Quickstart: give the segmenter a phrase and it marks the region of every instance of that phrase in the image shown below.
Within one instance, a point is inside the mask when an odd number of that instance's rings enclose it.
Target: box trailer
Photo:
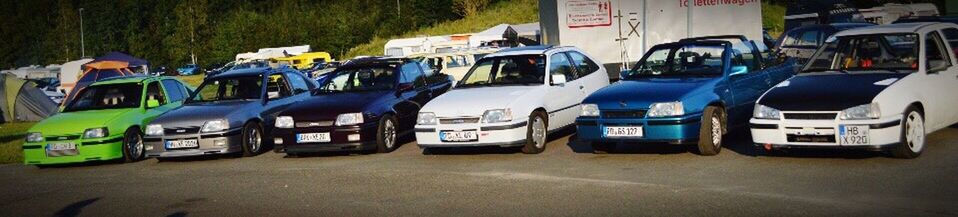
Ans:
[[[620,71],[631,67],[631,63],[638,61],[646,50],[657,44],[677,41],[684,38],[714,35],[744,35],[752,40],[762,40],[762,25],[761,4],[759,0],[543,0],[538,3],[543,44],[579,47],[604,63],[611,78],[617,78]]]

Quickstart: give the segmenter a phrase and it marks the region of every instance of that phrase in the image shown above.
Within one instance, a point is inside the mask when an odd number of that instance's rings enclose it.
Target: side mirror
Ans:
[[[729,76],[734,76],[743,75],[748,73],[748,67],[746,66],[732,66],[731,69],[731,74],[730,72]]]
[[[151,100],[147,100],[147,104],[146,108],[152,108],[159,107],[160,104],[158,100],[154,99],[149,99]]]
[[[554,73],[556,74],[552,74],[552,78],[551,83],[553,85],[561,85],[567,82],[567,79],[565,75],[560,73]]]
[[[936,73],[941,71],[945,71],[949,67],[947,63],[944,61],[939,61],[941,60],[937,61],[933,61],[929,62],[929,67],[927,71],[927,73]]]

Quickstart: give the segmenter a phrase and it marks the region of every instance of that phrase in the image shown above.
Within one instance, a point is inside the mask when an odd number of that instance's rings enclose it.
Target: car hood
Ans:
[[[853,72],[849,74],[834,72],[822,72],[824,73],[801,74],[783,82],[770,89],[757,103],[784,111],[838,111],[864,104],[869,104],[881,92],[909,74],[885,72],[875,73]]]
[[[657,78],[626,80],[619,81],[597,91],[587,97],[583,102],[585,104],[598,104],[601,109],[648,109],[652,103],[681,101],[684,97],[701,90],[711,90],[714,85],[720,81],[720,78]]]
[[[135,109],[105,109],[103,110],[95,110],[59,113],[44,120],[34,125],[32,129],[41,130],[44,136],[71,135],[76,134],[82,134],[84,130],[91,128],[104,127],[109,127],[110,123],[115,120],[129,115],[134,112],[140,112]],[[110,129],[111,131],[117,129]],[[112,132],[112,134],[117,132]]]
[[[208,102],[184,104],[182,107],[172,110],[155,119],[151,124],[162,124],[163,128],[186,127],[192,127],[201,126],[207,121],[218,119],[229,119],[241,113],[247,113],[260,108],[256,106],[262,102],[258,100],[234,100],[232,101]],[[235,126],[234,120],[230,120],[230,127]]]
[[[434,112],[438,117],[481,116],[486,110],[495,109],[505,109],[516,100],[527,94],[534,92],[540,86],[498,86],[494,87],[482,87],[459,89],[454,89],[441,95],[426,105],[421,111]]]
[[[335,120],[338,115],[343,113],[366,112],[368,107],[391,97],[396,98],[393,91],[370,91],[366,92],[351,92],[324,94],[316,95],[307,100],[296,103],[281,113],[280,116],[291,116],[296,120],[322,121],[323,120]]]

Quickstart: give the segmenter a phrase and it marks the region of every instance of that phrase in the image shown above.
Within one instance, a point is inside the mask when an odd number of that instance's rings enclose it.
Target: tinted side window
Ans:
[[[171,102],[181,101],[185,98],[183,94],[181,89],[182,89],[177,81],[167,79],[169,80],[162,80],[162,83],[166,92],[168,95]]]
[[[153,82],[149,84],[148,84],[147,88],[146,99],[149,100],[158,100],[160,105],[162,105],[166,104],[166,98],[163,92],[160,88],[159,83],[161,82]]]
[[[400,83],[413,83],[415,88],[422,87],[426,85],[424,77],[418,62],[410,62],[402,65],[400,69],[401,71],[401,76]]]
[[[305,80],[301,75],[291,73],[289,74],[288,75],[288,79],[292,88],[292,90],[293,94],[297,94],[310,91]]]
[[[754,51],[750,45],[745,43],[734,43],[733,46],[734,55],[733,60],[733,64],[738,59],[741,63],[741,65],[747,66],[749,71],[755,71],[761,69],[759,59],[761,57],[756,57],[753,52]],[[737,63],[733,65],[740,65]]]
[[[926,53],[926,69],[930,69],[933,67],[942,65],[947,66],[951,65],[949,57],[945,51],[943,44],[941,44],[941,40],[937,32],[931,32],[926,35],[925,47]]]
[[[285,97],[291,95],[290,89],[289,89],[288,85],[285,80],[283,74],[271,74],[267,79],[267,95],[269,99],[273,99]]]
[[[952,50],[952,53],[956,56],[958,56],[958,29],[952,28],[947,28],[941,31],[943,32],[945,38],[950,46]]]
[[[574,63],[577,70],[577,77],[583,77],[592,73],[598,70],[599,66],[593,61],[584,55],[576,51],[568,52],[571,59]]]
[[[568,57],[563,53],[558,53],[550,56],[550,67],[549,71],[552,78],[551,82],[556,83],[556,81],[569,81],[574,80],[574,70],[572,65]]]

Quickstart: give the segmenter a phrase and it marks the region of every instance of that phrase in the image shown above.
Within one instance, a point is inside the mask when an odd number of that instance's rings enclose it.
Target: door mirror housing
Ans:
[[[160,105],[159,101],[155,99],[149,99],[151,100],[147,100],[146,105],[147,103],[146,108],[149,109],[159,107]]]
[[[931,74],[934,73],[947,70],[949,66],[948,66],[947,62],[938,60],[940,61],[930,61],[929,64],[929,68],[927,69],[927,73]]]
[[[743,75],[748,73],[748,67],[746,66],[732,66],[730,69],[731,71],[729,75],[730,77],[733,76]]]

